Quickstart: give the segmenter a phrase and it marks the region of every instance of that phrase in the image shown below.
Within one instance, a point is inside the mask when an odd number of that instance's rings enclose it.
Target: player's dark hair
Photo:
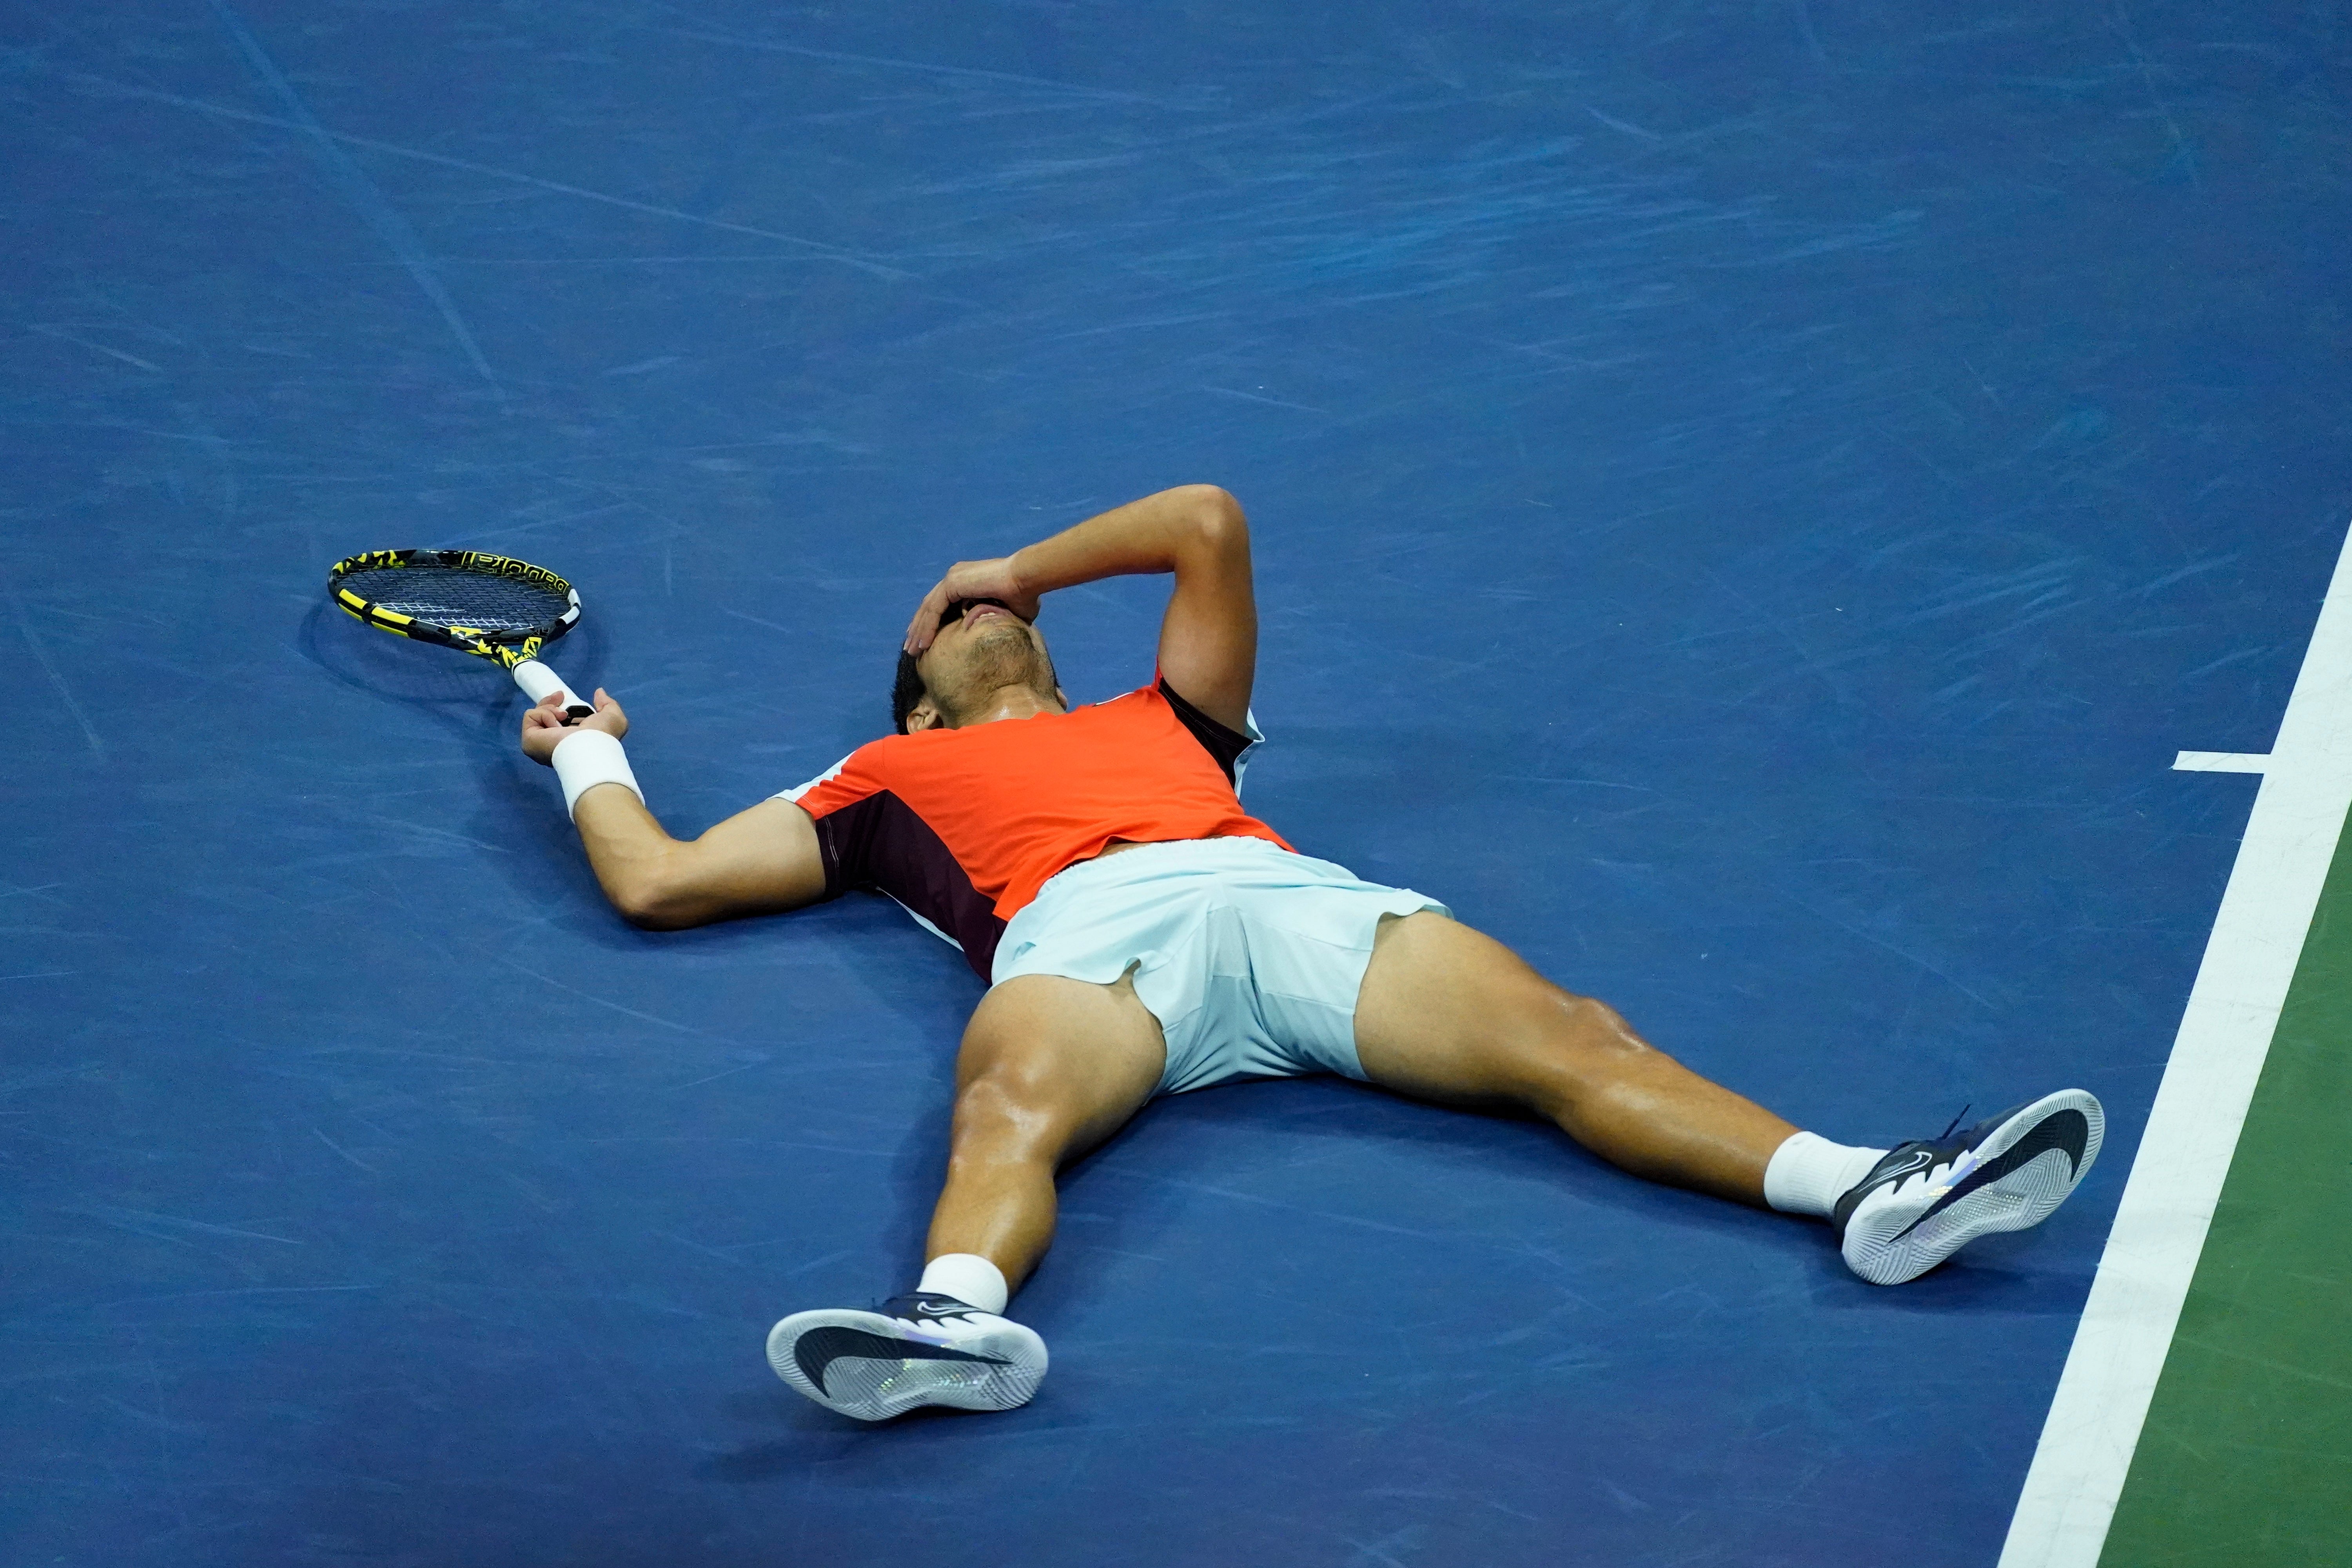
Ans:
[[[892,716],[896,733],[908,734],[907,718],[926,694],[916,657],[901,650],[898,657],[892,697]]]

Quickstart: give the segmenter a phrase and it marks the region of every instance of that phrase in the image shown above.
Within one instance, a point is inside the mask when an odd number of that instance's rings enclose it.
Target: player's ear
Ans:
[[[905,721],[908,733],[915,733],[942,726],[942,720],[931,700],[928,695],[908,711]]]

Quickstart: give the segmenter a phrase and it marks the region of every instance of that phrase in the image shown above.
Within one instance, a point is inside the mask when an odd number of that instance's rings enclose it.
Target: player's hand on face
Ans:
[[[911,620],[902,649],[918,657],[928,648],[937,635],[942,616],[950,605],[962,600],[992,599],[1003,603],[1025,621],[1035,621],[1040,599],[1023,585],[1013,569],[1012,556],[990,560],[958,563],[925,597]]]
[[[573,721],[565,715],[563,695],[552,694],[524,712],[520,740],[524,754],[543,765],[551,765],[555,748],[563,738],[583,729],[599,730],[618,739],[625,737],[629,725],[622,707],[600,687],[593,695],[594,714]]]

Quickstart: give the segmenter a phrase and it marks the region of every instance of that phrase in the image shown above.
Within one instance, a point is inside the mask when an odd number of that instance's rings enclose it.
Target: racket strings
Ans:
[[[569,600],[550,589],[521,579],[446,566],[415,565],[358,571],[343,576],[341,586],[388,611],[442,627],[461,626],[486,632],[530,632],[545,628],[565,615]]]

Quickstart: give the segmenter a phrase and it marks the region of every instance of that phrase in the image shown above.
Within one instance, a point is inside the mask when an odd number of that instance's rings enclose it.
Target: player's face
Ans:
[[[994,615],[1013,616],[1011,609],[998,600],[982,598],[953,601],[947,607],[941,616],[940,627],[942,632],[950,626],[961,624],[969,625]]]
[[[976,706],[988,693],[1011,685],[1025,685],[1059,698],[1045,640],[1032,625],[993,600],[975,600],[952,604],[919,666],[936,708],[949,714]]]
[[[934,671],[948,676],[972,661],[981,647],[992,649],[992,658],[1002,660],[1006,651],[1026,646],[1042,658],[1045,651],[1044,639],[1032,625],[995,600],[956,601],[948,607],[922,665],[928,679]]]

